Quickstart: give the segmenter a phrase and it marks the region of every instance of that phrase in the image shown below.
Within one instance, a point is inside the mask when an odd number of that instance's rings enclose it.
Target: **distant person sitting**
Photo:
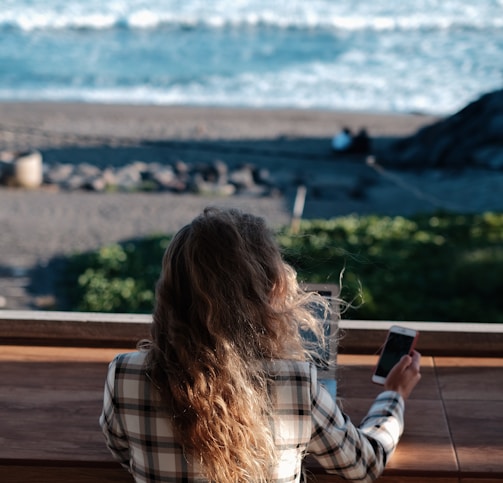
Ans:
[[[356,135],[353,139],[350,148],[349,146],[349,151],[356,154],[368,154],[370,151],[370,139],[366,130],[366,129],[362,128]]]
[[[336,152],[345,152],[349,149],[352,144],[353,140],[353,136],[350,129],[348,127],[344,127],[337,135],[333,137],[332,142],[332,149]]]
[[[364,154],[368,154],[370,151],[370,139],[366,130],[363,127],[355,136],[348,127],[346,127],[332,139],[332,148],[335,153]]]
[[[100,421],[108,446],[114,456],[133,476],[136,482],[300,482],[305,454],[313,455],[327,471],[358,482],[371,482],[381,474],[402,433],[404,402],[420,379],[420,357],[418,353],[403,358],[388,376],[383,392],[378,395],[360,426],[356,426],[340,411],[335,400],[318,380],[314,348],[308,348],[301,333],[308,329],[323,343],[323,324],[318,309],[327,305],[318,293],[306,293],[299,287],[294,270],[284,262],[274,237],[261,218],[234,210],[208,209],[177,233],[166,250],[156,291],[156,302],[151,329],[152,341],[143,343],[137,352],[118,354],[109,366]]]

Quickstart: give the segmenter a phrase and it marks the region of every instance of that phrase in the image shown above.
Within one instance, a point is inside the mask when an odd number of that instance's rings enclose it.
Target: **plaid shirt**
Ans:
[[[312,455],[328,472],[340,475],[346,479],[361,481],[374,481],[382,472],[387,460],[395,448],[403,429],[403,399],[397,393],[389,391],[380,394],[359,427],[354,426],[347,416],[342,413],[333,399],[317,379],[316,367],[308,362],[275,361],[266,363],[274,382],[271,384],[272,400],[276,402],[273,427],[277,447],[279,451],[279,461],[271,476],[270,482],[283,483],[300,481],[302,461],[306,454]],[[117,356],[110,364],[105,386],[103,411],[100,417],[100,424],[104,433],[107,445],[115,458],[132,473],[136,482],[204,482],[198,461],[193,461],[173,439],[169,418],[159,412],[159,396],[144,371],[145,352],[134,352]]]

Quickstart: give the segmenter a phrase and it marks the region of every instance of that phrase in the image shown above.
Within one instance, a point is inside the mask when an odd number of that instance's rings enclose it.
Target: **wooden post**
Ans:
[[[305,204],[306,192],[306,187],[303,185],[298,185],[293,210],[293,215],[290,228],[292,233],[296,234],[299,230],[300,226],[300,222],[303,214]]]

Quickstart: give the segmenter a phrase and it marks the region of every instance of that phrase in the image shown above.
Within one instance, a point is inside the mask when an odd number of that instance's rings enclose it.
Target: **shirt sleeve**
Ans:
[[[107,377],[105,382],[103,408],[99,419],[99,423],[102,429],[105,438],[106,444],[115,459],[125,468],[129,471],[130,467],[130,461],[129,446],[127,438],[123,430],[117,411],[114,395],[115,377],[117,357],[109,365]]]
[[[313,455],[322,467],[329,473],[337,474],[348,480],[367,482],[373,481],[381,475],[388,460],[395,448],[403,431],[403,423],[404,403],[403,399],[398,393],[391,391],[385,391],[376,398],[367,415],[358,427],[354,425],[346,415],[341,412],[333,398],[321,385],[317,380],[316,368],[312,367],[312,380],[312,436],[308,449],[308,453]]]

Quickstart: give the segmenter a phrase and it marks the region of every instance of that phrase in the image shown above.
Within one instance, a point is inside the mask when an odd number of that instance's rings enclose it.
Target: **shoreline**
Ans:
[[[136,141],[171,139],[183,140],[250,139],[271,139],[283,137],[323,137],[330,138],[346,126],[354,130],[366,128],[371,137],[392,136],[402,136],[413,133],[420,128],[441,118],[432,115],[299,109],[254,109],[235,107],[139,105],[53,102],[13,102],[0,102],[0,149],[6,149],[2,145],[16,143],[13,138],[16,134],[33,136],[33,141],[38,144],[44,142],[49,146],[62,145],[61,136],[73,137],[73,141],[80,145],[86,145],[101,140],[109,140],[116,143]],[[41,134],[52,135],[52,139],[40,139]],[[12,135],[8,140],[5,135],[9,130]]]

